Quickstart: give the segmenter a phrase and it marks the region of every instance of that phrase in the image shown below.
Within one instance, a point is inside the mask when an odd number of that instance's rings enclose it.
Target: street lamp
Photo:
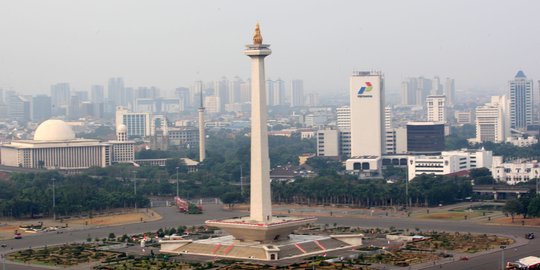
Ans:
[[[56,220],[55,205],[55,177],[52,177],[52,186],[53,190],[52,188],[53,196],[52,200],[53,214],[53,220]]]
[[[501,245],[500,247],[502,251],[501,254],[501,269],[504,270],[507,268],[505,266],[504,251],[506,247],[505,245]]]
[[[133,185],[134,189],[134,204],[136,210],[137,207],[137,201],[136,196],[137,192],[136,181],[136,176],[137,172],[135,171],[133,171],[134,176],[133,180],[134,186]]]
[[[179,167],[177,165],[176,170],[176,197],[179,198],[179,180],[178,175],[179,171]]]
[[[406,181],[405,189],[406,203],[406,208],[408,212],[409,210],[409,188],[408,190],[409,181],[408,179],[404,180]]]

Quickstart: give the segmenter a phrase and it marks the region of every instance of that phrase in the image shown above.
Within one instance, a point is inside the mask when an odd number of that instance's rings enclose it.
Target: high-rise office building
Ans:
[[[291,82],[290,97],[290,103],[291,107],[297,107],[304,106],[304,102],[305,98],[304,95],[304,91],[303,80],[292,80]]]
[[[217,96],[206,96],[208,97],[204,97],[204,107],[205,107],[207,112],[211,114],[220,113],[222,113],[220,103],[221,105],[220,98]]]
[[[308,93],[305,98],[305,106],[311,107],[315,107],[319,106],[319,97],[318,93]]]
[[[179,99],[182,105],[182,107],[184,110],[189,107],[191,102],[190,89],[185,87],[179,87],[175,89],[174,96],[175,97]]]
[[[242,82],[240,86],[240,98],[239,102],[241,103],[250,102],[251,100],[251,79],[247,79],[247,80]]]
[[[430,95],[432,87],[432,80],[423,77],[419,77],[418,79],[417,77],[416,92],[416,106],[424,106],[425,102],[427,96]]]
[[[103,103],[105,95],[104,94],[104,87],[101,85],[92,85],[90,91],[90,101],[93,103]]]
[[[123,107],[117,107],[116,114],[116,118],[115,120],[116,126],[126,125],[127,129],[127,134],[130,138],[134,136],[137,137],[143,137],[151,135],[151,125],[150,114],[147,112],[131,112]]]
[[[274,89],[274,81],[270,79],[269,79],[265,81],[266,85],[266,89],[267,89],[266,95],[267,105],[270,106],[274,106],[274,97],[273,93]]]
[[[51,86],[51,97],[52,109],[53,115],[66,115],[68,108],[70,100],[70,85],[67,83],[59,83]]]
[[[350,108],[351,107],[347,106],[336,107],[337,122],[337,126],[339,130],[350,130],[351,126],[351,113]]]
[[[30,113],[31,110],[30,105],[30,100],[28,96],[24,96],[18,95],[14,93],[10,93],[10,94],[6,96],[7,110],[7,115],[10,120],[16,121],[20,124],[25,124],[29,121],[31,116]]]
[[[116,78],[110,78],[108,82],[108,99],[113,102],[116,106],[125,106],[127,105],[126,100],[124,82],[122,78],[118,77]]]
[[[51,118],[52,114],[52,108],[51,99],[49,96],[45,95],[37,95],[32,98],[32,121],[37,122],[41,122]]]
[[[134,97],[136,99],[140,98],[155,99],[159,97],[160,97],[160,92],[158,88],[153,86],[151,87],[139,87],[135,90]]]
[[[342,154],[340,152],[339,141],[339,135],[340,131],[336,129],[323,129],[317,131],[317,156],[334,157],[338,157]]]
[[[277,106],[284,105],[285,103],[285,84],[283,80],[279,79],[274,81],[270,80],[267,80],[267,90],[268,90],[267,94],[268,98],[267,101],[269,106]]]
[[[73,91],[71,95],[73,96],[77,96],[77,97],[81,102],[88,101],[89,101],[88,91]]]
[[[440,78],[436,76],[431,80],[432,84],[430,92],[430,95],[442,95],[443,93],[443,88],[440,82]]]
[[[229,98],[229,91],[228,86],[229,88],[229,82],[227,78],[222,76],[221,80],[217,81],[214,82],[214,87],[213,85],[214,92],[214,96],[216,96],[218,101],[219,101],[218,106],[219,106],[218,111],[221,112],[225,109],[225,104],[228,104]]]
[[[202,97],[204,100],[204,83],[201,81],[195,81],[193,85],[191,86],[190,91],[191,100],[190,105],[193,107],[198,107],[201,102],[201,93],[203,93]]]
[[[509,81],[510,110],[510,115],[511,127],[517,129],[525,130],[527,126],[533,124],[533,102],[534,98],[533,91],[533,80],[528,80],[523,71],[519,70],[513,80]]]
[[[393,127],[393,123],[392,119],[393,111],[391,106],[386,106],[385,108],[384,117],[385,129],[388,130],[392,128]]]
[[[229,85],[228,90],[229,91],[228,96],[228,100],[227,104],[229,104],[240,103],[241,87],[241,86],[243,82],[241,78],[237,76],[233,80],[229,81]]]
[[[416,91],[417,87],[415,78],[411,78],[407,80],[402,82],[401,87],[402,102],[400,103],[403,105],[416,105]]]
[[[455,105],[455,83],[454,79],[450,78],[446,78],[446,80],[444,86],[444,94],[446,97],[446,101],[447,106],[451,107]]]
[[[354,72],[350,79],[350,94],[351,128],[351,156],[372,156],[381,157],[383,150],[383,143],[385,134],[384,127],[384,78],[381,72]]]
[[[489,142],[500,143],[504,142],[510,135],[509,103],[506,96],[492,96],[490,102],[476,108],[476,142]]]
[[[445,144],[445,126],[443,122],[408,122],[407,125],[407,151],[412,154],[438,154],[444,150]]]
[[[427,120],[427,121],[434,122],[446,122],[446,107],[445,103],[446,97],[441,95],[431,95],[426,98]]]

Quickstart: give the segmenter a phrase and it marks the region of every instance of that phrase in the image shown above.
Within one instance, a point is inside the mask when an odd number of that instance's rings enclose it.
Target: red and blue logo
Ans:
[[[366,82],[364,87],[363,85],[358,91],[357,95],[360,96],[365,93],[368,92],[372,91],[373,87],[371,82]]]

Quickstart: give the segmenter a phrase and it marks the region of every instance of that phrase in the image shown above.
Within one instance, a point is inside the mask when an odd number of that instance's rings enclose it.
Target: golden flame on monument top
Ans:
[[[256,45],[261,45],[263,40],[260,30],[260,27],[258,22],[255,29],[255,32],[253,38],[253,44]]]

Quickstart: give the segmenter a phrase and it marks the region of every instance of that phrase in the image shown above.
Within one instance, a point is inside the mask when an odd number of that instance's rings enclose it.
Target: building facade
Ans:
[[[63,120],[50,119],[39,125],[35,132],[34,140],[19,140],[6,144],[0,146],[1,165],[26,168],[38,168],[68,170],[73,170],[86,169],[92,167],[105,167],[115,163],[132,163],[134,160],[134,142],[125,140],[127,136],[118,136],[116,141],[103,142],[98,140],[76,138],[72,129]],[[124,134],[126,133],[124,125]]]
[[[533,179],[540,177],[540,163],[536,160],[528,160],[520,159],[511,162],[507,162],[499,164],[493,167],[492,174],[493,178],[499,182],[502,182],[510,185],[514,185],[520,183],[527,182]]]
[[[292,80],[291,82],[290,97],[290,103],[291,107],[299,107],[304,106],[305,97],[304,94],[304,89],[303,80]]]
[[[408,122],[407,125],[407,152],[413,154],[438,154],[444,150],[445,144],[445,126],[443,122]]]
[[[427,121],[434,122],[446,122],[447,118],[446,117],[446,97],[441,95],[431,95],[426,98],[426,101]]]
[[[444,86],[444,94],[446,97],[446,102],[447,106],[451,107],[455,105],[455,80],[451,78],[446,78]]]
[[[476,135],[475,142],[489,142],[500,143],[505,141],[510,135],[509,103],[505,96],[491,96],[491,102],[476,108]]]
[[[510,115],[511,127],[517,129],[521,130],[525,130],[527,126],[533,124],[533,104],[534,100],[533,89],[533,80],[528,80],[523,71],[518,71],[518,72],[513,80],[509,81],[510,110]]]
[[[476,168],[486,168],[491,169],[493,162],[493,156],[491,151],[487,151],[484,149],[480,149],[476,150],[445,151],[440,154],[442,155],[429,156],[425,155],[411,156],[408,157],[408,179],[411,180],[418,176],[423,174],[446,175],[462,172]]]
[[[338,129],[343,130],[350,130],[351,126],[351,114],[350,107],[348,106],[342,106],[336,108],[337,121],[337,125]]]
[[[385,108],[384,104],[384,78],[381,72],[354,72],[350,79],[350,87],[349,91],[350,99],[351,123],[351,156],[381,156],[383,152],[383,143],[385,135],[384,120],[384,113]]]
[[[137,137],[143,137],[151,135],[151,131],[150,114],[147,112],[139,112],[137,113],[128,111],[126,108],[119,106],[116,111],[116,126],[125,125],[127,126],[128,134],[128,138]]]

